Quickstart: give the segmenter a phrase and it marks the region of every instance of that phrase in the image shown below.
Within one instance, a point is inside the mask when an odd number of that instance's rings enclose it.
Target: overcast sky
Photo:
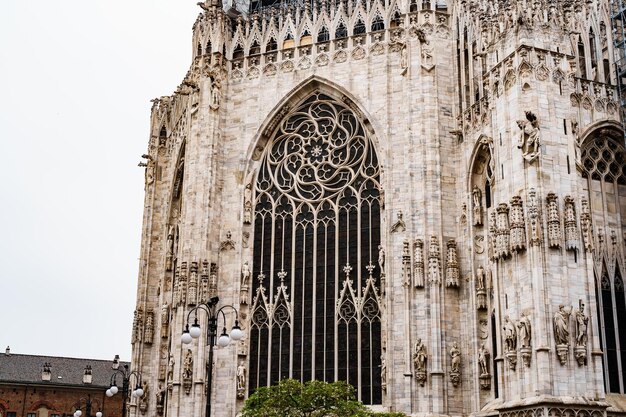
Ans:
[[[119,353],[124,360],[130,359],[130,336],[136,291],[143,202],[143,169],[136,166],[146,149],[149,133],[150,99],[172,93],[189,68],[191,53],[191,28],[200,10],[195,0],[58,0],[0,0],[0,219],[0,353],[8,345],[13,353],[109,359]]]

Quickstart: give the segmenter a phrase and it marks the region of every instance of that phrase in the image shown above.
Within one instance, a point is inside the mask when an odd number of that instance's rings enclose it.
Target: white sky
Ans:
[[[143,169],[136,166],[147,147],[151,98],[172,93],[189,68],[191,53],[191,28],[200,10],[195,0],[80,0],[0,0],[0,245],[0,353],[9,344],[13,353],[109,359],[119,353],[124,360],[130,360],[130,336],[136,291],[143,204]]]

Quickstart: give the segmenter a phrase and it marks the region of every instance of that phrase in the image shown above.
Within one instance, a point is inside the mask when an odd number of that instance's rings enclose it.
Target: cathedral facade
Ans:
[[[131,403],[132,416],[204,416],[208,397],[212,416],[235,416],[254,389],[285,379],[347,381],[355,387],[359,399],[375,409],[418,415],[489,415],[547,417],[620,415],[626,389],[626,301],[623,282],[626,230],[626,162],[614,44],[619,33],[613,29],[611,4],[604,0],[459,0],[371,0],[259,1],[231,5],[207,0],[193,27],[193,60],[187,75],[172,95],[153,100],[146,168],[145,205],[137,302],[133,327],[133,367],[142,373],[147,394]],[[214,310],[227,305],[217,316],[218,335],[238,324],[245,336],[225,347],[208,348],[208,315],[195,307],[209,303]],[[181,335],[197,320],[203,333],[189,344],[181,344]]]

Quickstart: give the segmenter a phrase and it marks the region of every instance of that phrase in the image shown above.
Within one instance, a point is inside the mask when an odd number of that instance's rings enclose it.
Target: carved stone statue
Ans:
[[[240,398],[244,398],[245,396],[246,384],[246,368],[243,362],[238,365],[237,370],[237,397]]]
[[[152,344],[154,336],[154,312],[149,310],[146,314],[146,321],[144,339],[146,344]]]
[[[450,377],[451,381],[455,387],[459,385],[461,381],[460,365],[461,361],[461,353],[457,342],[454,342],[450,350],[451,362],[451,366]]]
[[[562,366],[566,364],[569,347],[569,318],[572,310],[566,311],[565,307],[561,304],[558,311],[555,314],[553,319],[554,333],[557,355]]]
[[[518,332],[518,341],[521,348],[526,348],[530,347],[531,337],[531,324],[529,318],[522,311],[520,319],[517,324]]]
[[[421,338],[418,338],[416,342],[414,347],[413,358],[413,362],[417,381],[423,386],[426,380],[426,363],[427,357],[426,348],[422,342]]]
[[[521,134],[518,142],[518,146],[522,151],[523,158],[529,162],[532,162],[540,153],[540,134],[537,117],[530,111],[525,111],[526,120],[518,120],[517,124],[521,131]]]
[[[485,390],[490,389],[491,383],[491,376],[489,372],[489,363],[490,353],[485,347],[484,343],[482,343],[478,351],[478,361],[480,369],[480,374],[479,378],[481,389]]]
[[[473,226],[483,226],[483,216],[482,197],[482,193],[480,189],[475,185],[472,191],[472,198],[473,220]]]
[[[188,349],[184,358],[182,376],[183,387],[185,390],[185,394],[189,394],[191,390],[193,377],[193,355],[191,349]]]
[[[242,267],[242,271],[241,272],[242,276],[241,281],[241,287],[243,288],[247,288],[248,287],[251,273],[249,265],[247,261],[245,261]]]
[[[381,386],[383,390],[386,390],[387,381],[386,380],[386,365],[385,354],[381,355]]]
[[[510,352],[516,350],[517,337],[517,333],[515,327],[511,321],[510,322],[509,316],[505,316],[505,323],[503,328],[504,332],[505,352]]]
[[[168,366],[167,379],[168,381],[172,381],[174,372],[175,361],[174,356],[170,354],[169,359]]]
[[[482,266],[478,266],[477,270],[476,271],[476,288],[477,290],[484,289],[485,287],[485,274],[484,269]]]
[[[385,274],[384,264],[385,266],[385,251],[381,244],[378,247],[378,262],[381,273],[381,276]]]
[[[167,242],[166,268],[167,273],[168,272],[172,270],[173,255],[174,245],[174,227],[170,226],[168,231]]]
[[[161,308],[161,330],[160,332],[161,338],[167,338],[169,333],[169,305],[165,301]]]
[[[162,416],[165,403],[165,401],[166,389],[161,385],[159,385],[159,387],[155,394],[156,398],[156,405],[157,413]]]
[[[581,302],[579,302],[579,307],[575,314],[576,326],[576,344],[574,350],[575,355],[578,365],[582,366],[587,364],[587,334],[589,317],[584,313],[584,304]]]
[[[245,187],[244,194],[244,224],[250,224],[252,219],[252,186],[249,182]]]

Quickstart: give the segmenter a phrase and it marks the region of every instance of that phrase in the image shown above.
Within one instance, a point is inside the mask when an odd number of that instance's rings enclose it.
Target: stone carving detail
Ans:
[[[447,243],[447,252],[446,275],[446,286],[459,288],[459,268],[457,252],[457,247],[455,239],[450,239]]]
[[[505,356],[509,362],[509,366],[511,370],[515,370],[517,363],[517,332],[515,326],[511,321],[508,315],[505,318],[505,323],[503,328],[504,344],[504,348]]]
[[[144,338],[144,342],[147,344],[151,344],[153,343],[154,335],[154,312],[150,310],[146,314],[146,321]]]
[[[235,249],[235,243],[233,239],[232,240],[232,235],[231,231],[227,231],[226,234],[226,238],[220,245],[220,251],[233,250]]]
[[[159,358],[159,380],[165,381],[166,375],[168,363],[168,357],[169,357],[167,340],[162,340],[160,345]]]
[[[478,354],[478,361],[480,369],[479,381],[482,390],[489,390],[491,386],[491,376],[489,370],[489,365],[490,353],[488,349],[486,349],[484,343],[482,343],[479,349]]]
[[[565,207],[564,210],[565,240],[565,250],[578,250],[578,232],[576,220],[575,208],[574,199],[569,195],[564,198]]]
[[[141,342],[141,333],[143,322],[143,311],[140,309],[136,309],[134,312],[134,316],[132,328],[131,345],[137,342]]]
[[[246,369],[245,365],[242,361],[237,368],[237,397],[241,399],[245,398],[245,393],[247,385],[246,378]]]
[[[179,293],[180,271],[180,266],[176,266],[174,274],[174,278],[172,294],[172,306],[175,310],[180,303],[179,298],[180,298]]]
[[[423,242],[421,239],[417,239],[414,244],[414,286],[417,288],[423,288],[425,283],[424,268],[424,257]]]
[[[406,226],[404,221],[403,220],[403,215],[402,211],[399,210],[397,213],[397,220],[391,228],[390,232],[393,233],[398,232],[402,232],[406,230]]]
[[[167,246],[166,262],[166,266],[165,268],[168,273],[172,270],[173,259],[174,253],[173,254],[174,246],[174,226],[169,226],[166,246]]]
[[[472,204],[473,214],[473,226],[483,226],[483,214],[482,197],[482,193],[480,189],[475,185],[472,192],[472,198],[473,206]]]
[[[548,234],[548,243],[549,247],[554,248],[560,248],[561,244],[561,228],[558,204],[557,200],[558,198],[555,193],[550,192],[547,196],[547,212]]]
[[[483,254],[485,251],[485,240],[483,235],[475,235],[474,238],[474,251],[478,254]]]
[[[440,255],[439,244],[438,240],[436,236],[431,236],[430,241],[428,257],[428,265],[429,283],[433,285],[439,285],[441,281]]]
[[[163,415],[164,408],[166,397],[166,389],[161,385],[159,385],[159,388],[156,393],[156,408],[158,415]]]
[[[497,234],[496,230],[496,215],[495,211],[491,211],[489,217],[489,232],[487,244],[488,254],[489,259],[494,261],[497,260],[495,249],[496,235]]]
[[[411,268],[410,259],[409,242],[406,238],[403,243],[402,262],[403,284],[406,288],[410,288],[411,282]]]
[[[248,304],[248,292],[251,273],[250,267],[247,261],[245,261],[242,267],[241,274],[240,302],[242,304]]]
[[[558,310],[554,315],[553,321],[555,342],[557,355],[562,366],[566,364],[569,348],[569,319],[571,311],[567,311],[564,305],[560,304]]]
[[[511,244],[511,250],[514,252],[520,252],[526,249],[526,233],[524,216],[521,197],[517,196],[513,196],[510,202],[511,207],[510,216]]]
[[[517,323],[518,333],[518,341],[520,353],[523,361],[526,366],[530,366],[532,354],[531,345],[531,323],[527,315],[522,312],[519,320]]]
[[[245,187],[244,194],[244,218],[243,220],[244,224],[251,224],[252,214],[252,184],[248,183]]]
[[[450,379],[453,385],[453,386],[457,387],[461,382],[461,373],[460,369],[461,359],[461,353],[457,342],[454,342],[451,349],[450,348],[451,364]]]
[[[466,203],[462,203],[461,208],[461,214],[459,218],[459,223],[462,225],[460,226],[465,226],[467,223],[467,205]]]
[[[427,379],[426,368],[427,354],[425,345],[422,342],[421,338],[418,338],[414,346],[413,357],[413,364],[415,372],[416,379],[418,383],[423,387]]]
[[[518,120],[517,124],[521,131],[517,147],[522,150],[522,156],[526,161],[531,162],[535,160],[540,155],[540,132],[537,118],[531,111],[525,111],[526,120]]]
[[[185,355],[183,364],[182,379],[182,383],[186,394],[189,395],[192,387],[193,375],[193,357],[191,349],[188,349]]]
[[[196,305],[197,300],[198,278],[198,262],[192,262],[190,269],[190,275],[188,287],[187,298],[187,304],[190,306]]]
[[[146,414],[148,407],[150,393],[149,392],[149,385],[147,382],[143,382],[142,386],[144,391],[144,395],[143,396],[138,398],[139,408],[139,409],[142,414]]]
[[[510,235],[509,220],[508,216],[509,212],[509,207],[504,203],[500,203],[496,210],[497,214],[496,223],[496,231],[495,254],[495,259],[504,259],[510,255]]]
[[[161,308],[161,312],[160,319],[161,327],[160,334],[161,338],[168,338],[169,334],[169,306],[166,301],[162,306]]]
[[[187,280],[187,262],[182,262],[180,269],[179,278],[178,291],[179,297],[177,305],[185,305],[186,300]]]
[[[579,303],[579,307],[575,314],[576,336],[576,343],[574,349],[575,357],[579,366],[583,366],[587,364],[587,333],[589,317],[584,313],[584,305],[581,300]]]
[[[378,245],[378,264],[381,272],[381,276],[385,276],[385,251],[382,245]]]
[[[209,264],[207,260],[202,260],[202,267],[200,277],[200,287],[199,294],[200,302],[205,303],[209,300]]]
[[[217,282],[218,278],[217,277],[218,267],[216,263],[211,263],[210,270],[208,286],[208,298],[211,298],[217,296]]]
[[[478,310],[483,310],[487,309],[487,301],[485,283],[485,272],[483,266],[479,266],[476,270],[475,284],[476,294],[476,304]]]
[[[593,230],[588,202],[586,199],[582,199],[581,204],[581,225],[583,241],[584,246],[586,251],[589,252],[593,251],[594,246],[593,241]]]
[[[530,246],[540,246],[542,238],[541,225],[540,209],[537,198],[536,191],[534,188],[530,188],[528,195],[528,214],[529,232]]]

